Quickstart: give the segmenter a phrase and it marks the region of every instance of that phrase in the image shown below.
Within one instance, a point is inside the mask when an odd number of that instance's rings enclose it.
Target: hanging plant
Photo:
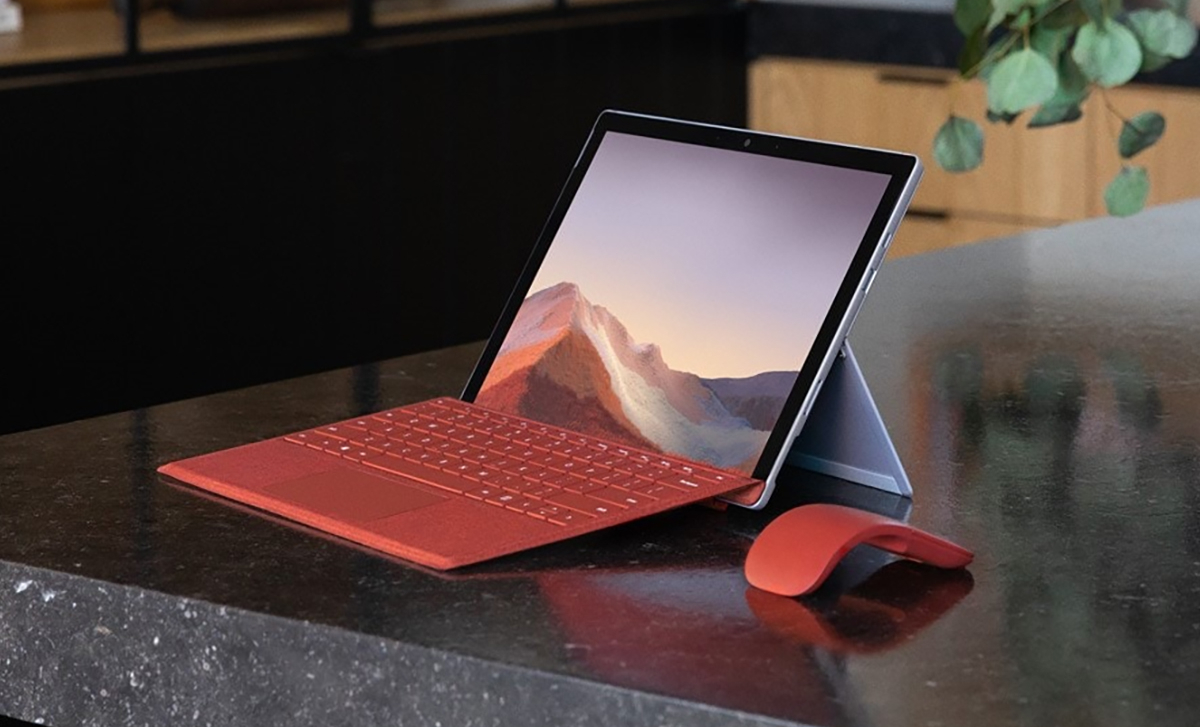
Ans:
[[[1122,0],[956,0],[954,20],[965,39],[958,64],[963,79],[979,78],[987,84],[987,121],[1011,124],[1026,115],[1029,129],[1075,122],[1083,116],[1083,103],[1091,94],[1126,84],[1140,72],[1156,71],[1174,60],[1189,56],[1197,42],[1197,28],[1186,16],[1187,0],[1160,0],[1161,7],[1127,10]],[[1157,111],[1147,111],[1126,119],[1106,100],[1104,107],[1122,123],[1116,149],[1124,164],[1103,193],[1109,214],[1125,216],[1143,209],[1150,188],[1146,170],[1129,160],[1156,143],[1165,131],[1165,119]],[[934,137],[934,159],[942,168],[952,172],[968,172],[983,163],[984,133],[978,122],[952,113]]]

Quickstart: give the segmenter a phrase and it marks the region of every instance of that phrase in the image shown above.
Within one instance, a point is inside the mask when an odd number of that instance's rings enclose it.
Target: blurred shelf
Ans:
[[[0,34],[0,67],[121,55],[126,50],[122,21],[111,8],[84,8],[86,9],[28,10],[24,13],[24,27],[20,32]]]
[[[374,39],[453,26],[497,28],[506,22],[523,23],[531,18],[554,22],[575,18],[574,9],[591,22],[611,6],[627,21],[633,8],[661,17],[665,8],[670,15],[705,14],[736,6],[739,0],[377,0],[360,4],[360,0],[291,0],[294,10],[274,11],[269,8],[285,0],[157,0],[141,1],[136,39],[126,38],[126,21],[115,9],[132,0],[22,0],[26,27],[20,32],[0,34],[0,78],[35,77],[162,60],[155,55],[219,51],[272,50],[281,44],[320,40],[355,46]]]
[[[247,17],[195,18],[181,17],[164,8],[146,12],[142,17],[140,31],[142,49],[147,52],[180,50],[191,48],[276,41],[341,34],[350,30],[348,7],[344,5],[325,9],[256,15]]]
[[[377,26],[383,27],[519,13],[550,10],[556,6],[554,0],[378,0],[374,5],[374,21]]]

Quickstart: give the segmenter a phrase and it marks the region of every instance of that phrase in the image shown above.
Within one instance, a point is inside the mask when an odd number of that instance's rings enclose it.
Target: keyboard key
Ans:
[[[498,456],[494,459],[488,460],[484,460],[483,463],[490,467],[503,471],[505,471],[520,464],[517,460],[510,459],[502,456]]]
[[[625,458],[611,452],[598,452],[598,456],[591,460],[593,463],[608,467],[616,467],[625,461]]]
[[[530,475],[538,473],[544,473],[544,468],[539,467],[513,459],[511,466],[500,468],[506,473],[525,478]],[[533,479],[531,476],[529,479]]]
[[[515,443],[522,444],[533,447],[538,440],[537,434],[525,431],[519,431],[509,438]]]
[[[458,472],[462,463],[462,459],[448,455],[436,455],[429,464],[442,470],[452,472]]]
[[[490,470],[491,474],[487,478],[487,482],[492,485],[516,492],[523,492],[524,488],[533,486],[533,483],[518,477],[496,470]]]
[[[518,495],[500,489],[497,493],[489,497],[485,497],[483,501],[496,505],[506,507],[510,504],[518,501]]]
[[[548,437],[544,444],[544,448],[551,452],[566,453],[564,450],[574,450],[578,449],[577,446],[559,439],[551,438]]]
[[[657,480],[661,472],[647,464],[631,460],[625,460],[613,465],[614,469],[627,472],[636,476],[648,479]]]
[[[417,446],[403,443],[396,443],[392,448],[384,450],[389,453],[407,459],[412,459],[426,451]]]
[[[505,440],[501,440],[497,439],[495,444],[488,449],[501,456],[516,456],[523,448],[518,445],[512,443]]]
[[[583,494],[587,494],[596,490],[604,489],[607,486],[601,482],[569,476],[571,479],[562,487],[568,491]]]
[[[366,459],[378,456],[379,452],[360,447],[354,446],[342,454],[343,458],[356,462],[361,462]]]
[[[617,506],[607,502],[593,499],[587,496],[569,492],[562,492],[546,498],[547,502],[564,506],[578,512],[595,516],[603,516],[616,511]]]
[[[665,476],[654,480],[659,483],[673,487],[684,488],[694,490],[699,489],[703,487],[702,481],[694,476],[686,475],[682,475],[675,473],[669,473]]]
[[[570,525],[582,521],[589,521],[593,518],[585,514],[575,512],[568,509],[551,505],[543,504],[542,506],[529,512],[534,516],[538,516],[550,522],[560,525]]]
[[[600,466],[604,466],[600,460],[602,458],[610,455],[602,451],[590,448],[585,448],[571,447],[570,456],[574,459]]]
[[[473,463],[457,460],[454,464],[444,467],[446,471],[463,476],[468,476],[468,473],[473,472],[479,467]]]
[[[476,447],[486,447],[486,443],[490,441],[491,437],[476,430],[470,429],[460,429],[457,436],[452,436],[452,439]]]
[[[588,464],[578,460],[570,459],[563,459],[550,465],[551,468],[562,471],[575,474],[589,467]]]
[[[422,432],[417,436],[405,440],[423,447],[429,449],[440,446],[444,439],[431,433],[426,432]]]
[[[695,479],[711,484],[725,486],[737,481],[739,477],[732,475],[714,471],[700,470],[695,470],[694,475]],[[745,484],[749,485],[754,483],[753,478],[745,477]]]
[[[559,488],[551,487],[543,484],[530,482],[528,487],[522,490],[522,493],[530,497],[542,499],[558,494],[563,491]]]
[[[548,453],[541,453],[527,459],[529,463],[546,467],[550,467],[561,470],[561,464],[570,460],[559,455]]]
[[[618,471],[620,470],[610,470],[596,478],[599,482],[609,485],[623,486],[627,483],[636,482],[642,482],[629,473]]]
[[[527,498],[518,497],[513,501],[507,504],[508,509],[523,513],[541,519],[545,518],[536,511],[542,506],[542,502]]]
[[[439,453],[423,450],[409,457],[404,458],[410,461],[433,468],[437,468],[436,461],[443,458]]]
[[[568,526],[593,519],[586,515],[573,512],[569,510],[563,510],[557,514],[548,516],[545,519],[549,522],[557,525]]]
[[[636,493],[615,488],[601,488],[601,489],[590,492],[589,497],[605,501],[626,508],[641,506],[655,501],[655,498],[641,493]]]
[[[469,430],[461,428],[452,423],[446,422],[439,422],[445,426],[439,432],[444,436],[457,442],[462,435],[469,433]]]
[[[348,434],[340,425],[329,425],[315,430],[316,433],[336,439],[343,440],[347,438]]]
[[[373,435],[365,430],[359,430],[351,434],[347,439],[353,444],[364,447],[373,446],[378,446],[387,440],[379,436]]]
[[[463,472],[463,475],[469,479],[485,483],[489,485],[503,486],[497,479],[508,476],[498,471],[475,465]]]
[[[493,498],[506,493],[503,489],[488,486],[484,486],[464,493],[469,497],[480,500],[486,500],[489,498]]]
[[[549,470],[544,468],[535,467],[531,467],[521,474],[521,476],[532,481],[539,482],[552,475],[556,474],[553,470]]]
[[[414,412],[403,410],[394,410],[374,416],[375,418],[410,427],[421,426],[422,418]]]
[[[557,472],[553,472],[541,480],[544,484],[555,487],[566,489],[571,489],[572,485],[587,484],[587,480],[575,476],[567,473]]]
[[[657,483],[653,482],[642,482],[631,489],[632,492],[658,499],[672,499],[680,496],[681,490]]]

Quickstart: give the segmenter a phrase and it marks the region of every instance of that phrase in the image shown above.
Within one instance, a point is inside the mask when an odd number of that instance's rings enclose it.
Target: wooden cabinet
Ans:
[[[987,91],[982,83],[961,81],[952,70],[885,66],[764,56],[749,68],[749,124],[761,130],[909,151],[921,156],[927,172],[893,247],[893,255],[920,252],[1103,214],[1103,189],[1120,168],[1114,145],[1119,126],[1097,94],[1077,123],[1041,129],[1027,129],[1021,119],[1011,126],[983,122]],[[1133,86],[1108,92],[1108,100],[1128,117],[1154,107],[1168,118],[1166,143],[1139,156],[1135,161],[1149,167],[1152,187],[1151,205],[1200,195],[1200,178],[1187,140],[1200,133],[1200,95],[1199,91]],[[951,112],[974,119],[985,125],[985,160],[979,169],[965,174],[949,174],[932,163],[932,143],[937,130]]]
[[[991,219],[961,214],[932,213],[915,207],[909,213],[898,230],[889,251],[891,258],[935,250],[975,241],[1014,235],[1044,226],[1040,224],[1004,219]]]

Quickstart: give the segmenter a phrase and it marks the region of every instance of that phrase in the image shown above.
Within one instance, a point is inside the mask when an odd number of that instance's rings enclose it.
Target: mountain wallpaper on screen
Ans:
[[[656,451],[671,453],[722,467],[751,473],[798,373],[794,372],[766,372],[749,377],[707,379],[667,367],[656,344],[634,342],[623,325],[606,308],[590,303],[574,283],[564,282],[534,293],[524,301],[475,400],[482,405]]]

